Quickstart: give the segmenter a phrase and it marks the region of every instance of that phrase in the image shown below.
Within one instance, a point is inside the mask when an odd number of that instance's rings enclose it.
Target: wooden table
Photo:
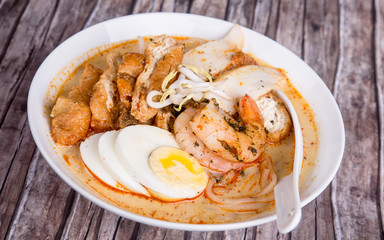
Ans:
[[[335,239],[379,239],[384,237],[383,228],[384,218],[383,172],[384,104],[383,94],[384,86],[384,0],[363,1],[305,0],[243,0],[239,1],[211,0],[154,0],[100,1],[40,0],[0,0],[0,198],[0,238],[15,239],[136,239]],[[31,135],[27,119],[27,95],[32,78],[38,67],[50,52],[63,41],[78,31],[102,21],[123,15],[157,11],[184,12],[214,17],[240,24],[268,36],[288,48],[307,62],[322,78],[336,98],[343,116],[346,130],[346,146],[343,161],[336,177],[331,184],[319,197],[303,208],[303,216],[300,224],[291,234],[279,234],[275,222],[251,228],[219,232],[186,232],[152,227],[125,219],[100,208],[78,194],[60,179],[47,164],[36,147]]]

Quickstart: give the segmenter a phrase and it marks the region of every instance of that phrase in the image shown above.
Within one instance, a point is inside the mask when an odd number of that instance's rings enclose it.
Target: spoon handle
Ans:
[[[274,92],[284,103],[287,109],[290,114],[293,124],[295,137],[295,152],[293,168],[293,172],[279,180],[274,190],[275,194],[275,198],[277,219],[277,223],[279,232],[283,233],[287,233],[293,230],[297,226],[300,221],[301,215],[301,210],[299,190],[299,176],[301,169],[303,158],[303,141],[301,128],[298,119],[297,115],[294,108],[292,104],[288,98],[282,91],[278,90],[274,90]]]

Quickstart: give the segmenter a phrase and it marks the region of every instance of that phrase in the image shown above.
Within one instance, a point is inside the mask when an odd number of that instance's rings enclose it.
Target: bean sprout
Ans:
[[[158,91],[151,91],[147,96],[147,102],[150,107],[155,108],[161,108],[173,104],[177,105],[179,106],[174,108],[178,111],[180,111],[185,103],[191,99],[195,101],[200,101],[203,97],[205,92],[211,92],[219,97],[229,100],[233,99],[222,91],[214,87],[212,77],[208,72],[203,69],[198,69],[197,67],[190,65],[178,65],[178,71],[173,71],[168,74],[163,80],[161,88],[162,92]],[[176,76],[178,72],[180,73],[178,79],[174,82],[167,88],[167,86],[172,79]],[[160,96],[160,101],[158,102],[153,101],[153,97]]]

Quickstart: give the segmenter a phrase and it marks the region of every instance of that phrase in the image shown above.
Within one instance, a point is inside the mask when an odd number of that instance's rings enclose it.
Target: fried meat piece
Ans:
[[[147,104],[146,97],[149,92],[153,90],[160,90],[163,79],[172,71],[177,69],[177,65],[181,64],[185,49],[184,45],[181,45],[173,38],[165,36],[157,36],[149,45],[146,52],[146,63],[143,71],[136,80],[132,101],[131,113],[138,121],[144,122],[154,117],[159,110],[151,108]]]
[[[119,115],[116,123],[115,124],[117,129],[121,129],[131,125],[139,124],[139,121],[134,118],[130,113],[130,109],[129,109],[121,102],[120,101],[118,105],[119,109]]]
[[[130,105],[132,98],[133,90],[136,79],[139,75],[144,69],[145,60],[145,56],[143,54],[135,53],[126,53],[123,57],[118,72],[117,87],[119,94],[120,101],[130,110]]]
[[[238,52],[232,56],[230,64],[227,66],[227,70],[233,69],[239,67],[247,65],[257,65],[257,63],[255,59],[254,59],[249,55],[243,52]]]
[[[225,69],[221,71],[218,75],[219,75],[225,72],[242,66],[251,65],[257,65],[257,63],[255,59],[254,59],[249,55],[243,52],[237,52],[231,57],[231,61],[230,62],[226,67]]]
[[[155,121],[155,126],[156,126],[165,130],[169,131],[173,131],[173,127],[175,119],[175,117],[172,112],[171,109],[162,109],[156,114]]]
[[[91,113],[88,105],[90,96],[94,85],[98,80],[102,72],[103,71],[88,63],[83,71],[79,85],[72,88],[68,97],[60,96],[57,100],[52,110],[51,115],[53,117],[52,122],[52,129],[51,133],[54,141],[59,144],[66,145],[73,145],[82,139],[86,137],[90,125],[91,117]]]
[[[117,92],[116,81],[118,69],[121,62],[121,54],[117,53],[110,53],[107,57],[107,67],[101,76],[99,81],[95,84],[90,102],[90,108],[92,113],[91,126],[96,132],[102,132],[110,130],[114,128],[114,122],[117,114],[116,107],[116,94]]]
[[[117,87],[119,95],[119,105],[118,103],[119,111],[119,115],[118,119],[116,123],[116,128],[120,129],[133,124],[137,124],[137,120],[130,114],[131,105],[133,90],[136,79],[141,72],[143,71],[145,62],[145,57],[143,54],[135,53],[126,53],[123,57],[122,62],[119,67],[117,83]]]
[[[289,135],[292,124],[290,116],[283,102],[276,96],[271,91],[261,96],[260,96],[256,103],[260,110],[264,119],[264,126],[266,130],[267,134],[267,140],[272,143],[277,143],[279,142]]]
[[[89,104],[90,99],[92,95],[94,86],[99,80],[102,73],[101,69],[97,68],[90,64],[86,64],[85,68],[82,74],[81,80],[79,85],[72,88],[69,94],[70,98],[77,101],[81,101],[87,104]]]
[[[89,107],[86,103],[74,101],[73,99],[66,97],[59,97],[52,111],[52,115],[55,116],[52,120],[52,136],[55,142],[65,145],[73,145],[82,139],[85,138],[88,132],[90,120],[91,120],[91,113]]]

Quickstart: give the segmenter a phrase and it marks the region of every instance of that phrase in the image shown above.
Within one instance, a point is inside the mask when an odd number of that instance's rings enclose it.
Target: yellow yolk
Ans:
[[[152,152],[149,158],[149,163],[150,167],[155,175],[162,181],[175,187],[176,187],[191,191],[194,191],[196,195],[200,194],[205,188],[208,182],[208,177],[206,173],[194,157],[191,156],[187,153],[179,149],[172,147],[159,147]]]
[[[185,157],[178,154],[172,153],[174,154],[169,155],[166,157],[159,160],[163,166],[166,170],[167,170],[169,167],[174,166],[177,164],[174,162],[178,162],[182,164],[188,171],[193,173],[196,174],[196,172],[194,171],[192,162],[185,158]]]

